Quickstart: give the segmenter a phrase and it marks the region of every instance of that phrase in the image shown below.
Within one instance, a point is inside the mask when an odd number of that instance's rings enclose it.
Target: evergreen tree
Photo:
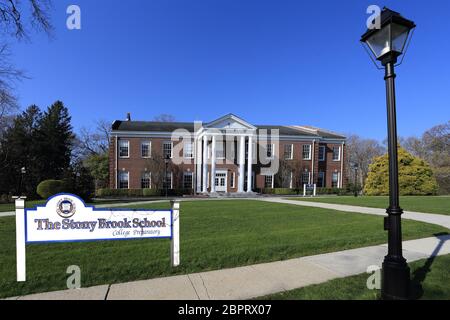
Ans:
[[[51,179],[60,179],[69,168],[70,165],[73,142],[75,137],[72,131],[71,120],[68,110],[61,101],[57,101],[47,109],[40,120],[37,133],[37,146],[39,150],[39,156],[36,164],[42,176],[42,180]]]
[[[42,114],[37,106],[32,105],[21,114],[14,119],[13,124],[9,127],[1,138],[0,143],[0,182],[0,194],[18,194],[20,187],[24,192],[31,197],[35,194],[36,185],[40,182],[41,176],[36,166],[39,150],[37,147],[37,134],[39,123],[42,118]],[[22,177],[21,170],[24,166],[27,173],[23,175],[24,181],[21,181]]]
[[[398,152],[399,180],[399,189],[400,195],[430,195],[436,193],[438,187],[433,172],[428,163],[421,159],[413,156],[404,149],[399,147]],[[388,153],[382,156],[374,158],[373,163],[369,166],[369,170],[364,189],[365,194],[370,195],[389,195],[389,172]]]

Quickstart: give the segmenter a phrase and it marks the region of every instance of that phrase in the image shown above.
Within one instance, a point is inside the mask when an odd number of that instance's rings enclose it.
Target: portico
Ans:
[[[238,193],[251,193],[254,187],[251,178],[247,179],[246,189],[244,191],[244,182],[246,175],[253,177],[253,145],[256,141],[256,132],[257,128],[236,116],[231,114],[225,116],[205,125],[201,124],[197,124],[195,138],[195,145],[197,149],[197,159],[199,159],[196,164],[197,176],[197,192],[204,193],[229,192],[229,186],[236,188]],[[237,168],[237,186],[235,186],[234,176],[234,172],[228,168]]]

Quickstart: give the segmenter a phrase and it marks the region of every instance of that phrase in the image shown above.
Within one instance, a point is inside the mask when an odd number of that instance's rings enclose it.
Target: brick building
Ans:
[[[263,189],[280,187],[289,188],[302,188],[303,184],[317,184],[317,187],[330,187],[342,188],[344,184],[343,176],[345,151],[345,137],[329,131],[307,126],[253,125],[231,113],[216,120],[207,123],[197,122],[154,122],[132,121],[129,115],[126,121],[113,121],[110,148],[110,188],[115,189],[183,189],[185,193],[214,193],[259,192]]]

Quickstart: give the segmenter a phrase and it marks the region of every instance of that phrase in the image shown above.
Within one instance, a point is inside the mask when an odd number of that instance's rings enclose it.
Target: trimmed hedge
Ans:
[[[39,184],[36,191],[38,195],[44,199],[47,199],[52,196],[56,194],[64,192],[66,188],[66,184],[64,181],[60,180],[45,180],[40,183]]]

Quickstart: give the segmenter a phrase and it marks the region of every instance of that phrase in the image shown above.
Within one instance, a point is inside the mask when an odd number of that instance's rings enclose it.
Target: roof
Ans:
[[[194,133],[194,122],[163,122],[141,121],[126,121],[116,120],[112,125],[112,130],[117,131],[134,132],[138,131],[147,132],[171,132],[177,129],[184,129]],[[321,138],[340,139],[345,139],[345,136],[335,132],[311,126],[293,126],[271,125],[255,125],[258,131],[262,129],[269,130],[278,129],[281,136],[305,136]]]

